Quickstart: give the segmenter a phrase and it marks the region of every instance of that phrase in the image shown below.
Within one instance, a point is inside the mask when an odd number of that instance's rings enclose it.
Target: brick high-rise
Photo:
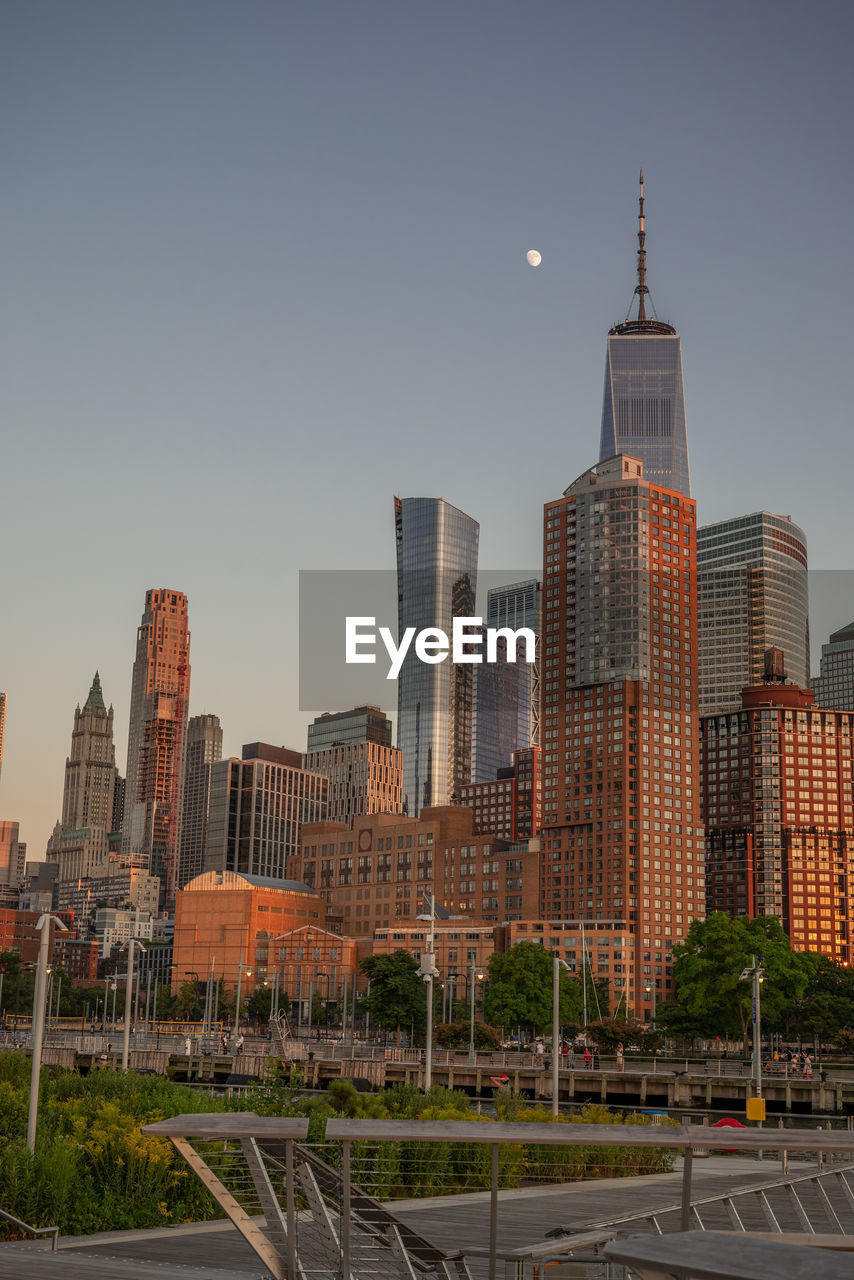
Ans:
[[[796,949],[820,952],[845,965],[854,961],[854,815],[852,761],[854,745],[854,712],[816,707],[812,692],[782,681],[783,655],[772,649],[779,658],[776,679],[769,665],[765,683],[744,689],[741,710],[702,718],[703,796],[707,846],[707,909],[736,915],[776,915]]]
[[[179,837],[190,678],[187,596],[180,592],[163,588],[148,590],[137,638],[136,657],[133,669],[122,846],[124,852],[144,854],[151,872],[164,882],[167,904],[174,901],[178,865]]]
[[[699,810],[696,594],[696,515],[694,502],[682,492],[647,481],[641,460],[620,454],[585,472],[545,509],[541,709],[543,816],[540,916],[545,920],[586,921],[596,930],[615,930],[629,937],[627,1004],[639,1017],[651,1018],[652,996],[644,990],[646,978],[659,975],[657,1001],[668,996],[667,963],[672,942],[683,936],[694,918],[705,915],[704,852]]]

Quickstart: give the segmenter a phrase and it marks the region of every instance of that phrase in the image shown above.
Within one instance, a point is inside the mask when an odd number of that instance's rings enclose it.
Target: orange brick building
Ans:
[[[707,908],[736,915],[774,915],[779,918],[795,949],[817,951],[844,965],[854,962],[854,772],[854,713],[815,707],[813,692],[769,679],[768,683],[743,690],[741,711],[705,717],[702,723],[703,804],[707,830]]]
[[[224,870],[206,872],[190,881],[176,896],[172,989],[177,991],[190,973],[196,973],[201,981],[207,980],[213,964],[214,979],[221,978],[227,987],[236,988],[240,961],[252,972],[244,971],[242,985],[246,994],[273,977],[275,963],[274,946],[276,937],[305,925],[325,929],[327,913],[323,898],[301,883],[256,877]]]
[[[278,970],[280,978],[280,990],[287,993],[291,1000],[301,999],[304,1006],[312,993],[317,992],[323,999],[331,1001],[343,998],[344,990],[352,992],[354,978],[358,973],[357,946],[353,940],[316,925],[303,925],[276,938],[273,948],[273,966]]]
[[[468,808],[451,806],[422,809],[419,819],[382,814],[359,817],[349,826],[331,823],[303,824],[300,854],[293,873],[306,884],[314,888],[342,918],[342,933],[352,937],[371,937],[376,929],[389,928],[399,921],[412,920],[421,912],[425,891],[435,895],[437,902],[453,912],[495,924],[503,920],[536,916],[539,855],[535,841],[515,846],[486,834],[473,835],[473,812]]]

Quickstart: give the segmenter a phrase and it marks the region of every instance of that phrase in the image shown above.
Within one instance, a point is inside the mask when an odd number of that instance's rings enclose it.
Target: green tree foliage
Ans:
[[[827,1041],[835,1038],[840,1029],[854,1024],[854,973],[849,968],[836,964],[827,957],[806,951],[797,956],[797,962],[806,975],[805,990],[794,1000],[791,1014],[787,1020],[786,1032],[800,1037]]]
[[[426,1024],[426,1005],[425,984],[418,972],[418,964],[408,952],[399,949],[389,955],[376,955],[365,958],[361,963],[361,968],[370,981],[370,991],[363,1003],[374,1024],[385,1029],[395,1029],[399,1035],[401,1028],[407,1029],[414,1023],[417,1032],[422,1032]]]
[[[435,1040],[440,1047],[458,1049],[468,1048],[471,1037],[471,1024],[467,1019],[456,1022],[438,1024],[435,1029]],[[500,1040],[499,1032],[494,1028],[476,1020],[474,1027],[474,1042],[476,1050],[491,1050],[498,1047]]]
[[[247,1016],[254,1021],[268,1021],[272,1011],[272,986],[263,986],[255,989],[250,995],[245,1007]]]
[[[690,1034],[741,1038],[746,1050],[752,1010],[752,981],[739,977],[744,969],[751,966],[753,956],[761,956],[765,978],[762,988],[762,1019],[770,1027],[784,1025],[796,1002],[806,991],[808,977],[800,956],[792,951],[789,941],[776,917],[761,917],[751,920],[719,912],[692,923],[684,941],[673,948],[677,1011],[670,1005],[662,1005],[656,1019],[669,1030]]]
[[[659,1032],[655,1031],[636,1020],[610,1016],[589,1023],[586,1031],[602,1053],[613,1054],[618,1044],[622,1043],[625,1050],[633,1049],[643,1052],[653,1052],[662,1046],[663,1038]]]
[[[543,1033],[551,1029],[553,1013],[553,955],[542,946],[528,941],[521,941],[509,951],[493,953],[489,961],[489,982],[484,1002],[484,1017],[494,1026],[530,1028],[534,1033]],[[581,1015],[583,1005],[580,985],[561,968],[559,991],[559,1014],[561,1024],[576,1022]]]

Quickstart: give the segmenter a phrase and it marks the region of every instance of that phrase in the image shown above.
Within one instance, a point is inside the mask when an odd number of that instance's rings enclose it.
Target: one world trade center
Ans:
[[[622,453],[642,460],[645,479],[690,497],[690,479],[686,430],[683,377],[680,338],[674,327],[646,314],[647,299],[643,175],[641,170],[640,184],[638,243],[638,281],[633,294],[639,299],[637,317],[616,325],[609,331],[606,364],[600,451],[600,462]]]

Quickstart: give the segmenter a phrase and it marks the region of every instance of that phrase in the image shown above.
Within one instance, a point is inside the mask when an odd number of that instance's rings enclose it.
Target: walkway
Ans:
[[[219,1222],[148,1231],[116,1232],[87,1237],[62,1237],[60,1254],[52,1254],[33,1244],[0,1244],[0,1280],[120,1280],[263,1280],[265,1273],[251,1249],[230,1224]],[[549,1230],[632,1212],[642,1212],[678,1202],[681,1191],[681,1160],[676,1161],[676,1170],[670,1174],[575,1183],[557,1187],[514,1190],[499,1193],[498,1249],[509,1249],[543,1240]],[[394,1202],[390,1207],[443,1247],[487,1246],[489,1193],[474,1194]],[[695,1197],[711,1195],[779,1175],[779,1162],[736,1157],[713,1157],[694,1161],[693,1187]],[[792,1165],[791,1171],[815,1167]]]

